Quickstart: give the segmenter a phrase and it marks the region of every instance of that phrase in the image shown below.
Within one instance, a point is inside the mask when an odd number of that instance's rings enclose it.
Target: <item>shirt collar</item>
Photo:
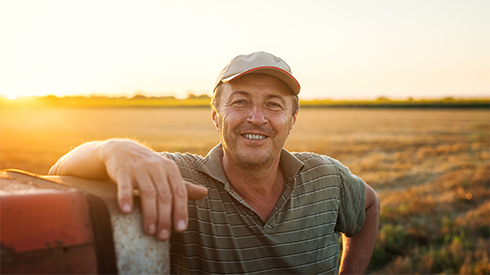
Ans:
[[[228,182],[222,167],[222,160],[223,154],[222,145],[220,142],[219,144],[209,151],[209,152],[202,162],[199,163],[197,167],[198,170],[205,173],[216,180],[225,184]],[[292,154],[286,150],[282,148],[280,159],[280,165],[285,175],[289,178],[293,178],[300,170],[305,164],[297,158]]]

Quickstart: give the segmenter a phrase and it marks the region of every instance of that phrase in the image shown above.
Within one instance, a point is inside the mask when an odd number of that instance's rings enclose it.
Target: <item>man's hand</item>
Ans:
[[[133,189],[139,189],[141,200],[143,216],[143,227],[147,234],[156,234],[159,239],[165,240],[169,237],[172,224],[177,232],[186,231],[188,219],[187,205],[188,199],[193,200],[203,198],[207,193],[207,188],[188,183],[183,180],[177,166],[174,162],[138,143],[130,140],[113,139],[102,142],[92,142],[81,145],[64,156],[50,169],[49,174],[68,175],[101,180],[110,179],[118,185],[118,200],[121,211],[125,213],[131,212],[133,205]]]

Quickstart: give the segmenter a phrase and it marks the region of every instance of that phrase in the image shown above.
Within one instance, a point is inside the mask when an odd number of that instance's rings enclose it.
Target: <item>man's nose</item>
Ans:
[[[247,119],[247,121],[255,125],[263,125],[267,123],[267,119],[261,107],[259,106],[254,106],[251,110]]]

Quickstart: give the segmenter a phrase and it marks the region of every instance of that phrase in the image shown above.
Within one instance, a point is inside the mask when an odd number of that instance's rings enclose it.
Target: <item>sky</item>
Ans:
[[[490,1],[486,0],[374,0],[328,1],[249,0],[245,1],[217,0],[196,1],[110,0],[0,0],[0,93],[12,98],[19,95],[87,95],[130,96],[143,93],[149,96],[169,96],[186,97],[189,93],[210,95],[217,75],[230,59],[239,54],[248,54],[255,51],[267,51],[284,59],[291,67],[302,87],[300,99],[374,99],[382,96],[395,99],[413,98],[470,97],[490,97]]]

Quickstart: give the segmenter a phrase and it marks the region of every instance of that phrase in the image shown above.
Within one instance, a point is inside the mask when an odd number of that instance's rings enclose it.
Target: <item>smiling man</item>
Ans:
[[[101,179],[110,179],[117,183],[120,208],[124,213],[132,210],[132,190],[139,187],[143,210],[143,225],[147,234],[156,234],[157,238],[164,240],[171,238],[171,273],[255,274],[326,273],[365,273],[376,239],[379,215],[379,200],[374,190],[339,162],[329,157],[310,153],[290,153],[283,148],[287,138],[296,121],[299,109],[298,100],[300,85],[293,76],[290,68],[282,59],[265,52],[256,52],[249,55],[236,56],[223,70],[216,81],[212,102],[212,119],[220,136],[221,143],[211,150],[206,157],[177,153],[156,153],[133,141],[117,139],[83,144],[60,159],[51,169],[49,173]],[[338,240],[342,233],[344,247],[340,268],[338,264],[339,250]]]
[[[264,74],[259,73],[242,76],[231,83],[223,83],[219,93],[221,105],[213,110],[212,117],[220,136],[223,152],[222,165],[228,180],[236,191],[266,222],[282,192],[285,177],[280,167],[280,153],[296,119],[296,113],[293,113],[293,99],[294,95],[289,87],[277,78]]]

